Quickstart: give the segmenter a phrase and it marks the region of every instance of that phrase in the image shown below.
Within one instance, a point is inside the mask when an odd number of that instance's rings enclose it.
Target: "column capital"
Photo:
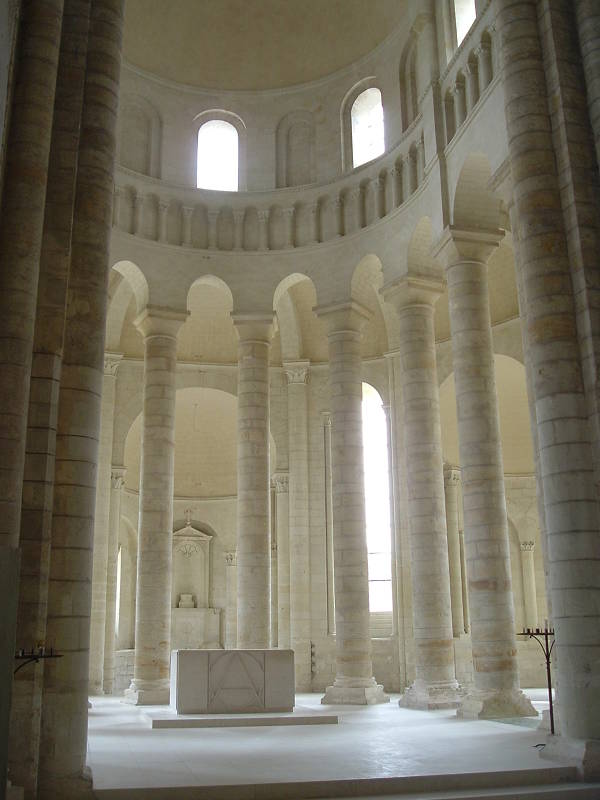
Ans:
[[[332,422],[332,420],[331,411],[322,411],[321,414],[322,421],[323,427],[327,428],[331,428]]]
[[[500,229],[478,230],[470,230],[457,228],[449,225],[444,231],[433,248],[433,257],[441,259],[445,267],[449,267],[456,263],[469,262],[486,263],[492,253],[498,246],[504,236],[504,231]]]
[[[319,318],[323,318],[328,327],[328,335],[349,331],[355,333],[361,333],[367,322],[371,319],[372,315],[371,311],[361,304],[353,300],[343,303],[335,303],[313,307],[313,310]]]
[[[380,292],[386,302],[393,306],[397,312],[408,307],[418,305],[427,305],[433,307],[444,290],[444,282],[438,278],[426,276],[408,275],[383,287]]]
[[[460,467],[450,464],[444,464],[443,472],[444,476],[444,481],[446,485],[457,485],[460,481],[461,476],[461,472]]]
[[[123,466],[117,466],[113,465],[111,468],[111,485],[113,489],[117,490],[121,489],[124,484],[127,469]]]
[[[236,551],[229,551],[224,553],[226,567],[233,567],[237,566],[237,555]]]
[[[274,317],[273,313],[251,312],[231,312],[231,316],[240,342],[248,342],[253,341],[270,344],[273,334],[273,325]]]
[[[123,357],[123,353],[117,353],[105,352],[104,357],[104,374],[111,376],[116,376],[117,371]]]
[[[176,338],[180,328],[189,315],[189,311],[180,311],[156,305],[148,305],[138,316],[134,321],[134,324],[138,330],[144,337],[159,336],[164,336]]]
[[[309,381],[309,370],[310,362],[307,360],[284,362],[283,367],[287,380],[288,384],[307,384]]]
[[[526,551],[533,551],[535,546],[535,542],[533,541],[524,541],[520,542],[520,547],[521,551],[525,552]]]
[[[276,493],[287,493],[289,489],[289,476],[287,472],[280,471],[273,474],[272,477],[272,482],[275,489]]]

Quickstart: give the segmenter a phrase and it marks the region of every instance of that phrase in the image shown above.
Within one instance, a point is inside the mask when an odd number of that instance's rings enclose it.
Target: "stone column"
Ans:
[[[520,543],[522,570],[524,602],[525,618],[524,623],[526,627],[534,628],[539,625],[537,602],[535,573],[534,560],[534,541],[526,541]]]
[[[445,499],[446,520],[448,541],[448,553],[450,580],[450,588],[452,608],[452,625],[454,637],[460,637],[465,631],[465,627],[463,607],[463,590],[461,552],[458,512],[458,486],[460,479],[460,469],[451,465],[446,465],[444,469]]]
[[[398,583],[396,554],[397,550],[396,541],[397,532],[396,523],[396,490],[394,474],[394,462],[395,458],[393,428],[393,410],[391,404],[383,405],[386,421],[386,429],[388,453],[388,477],[390,508],[391,562],[393,610],[392,617],[392,635],[397,637],[399,632],[398,617]],[[390,360],[386,359],[388,371],[388,385],[391,394],[393,391],[393,383],[391,379]]]
[[[502,238],[502,232],[481,232],[446,229],[436,249],[446,262],[458,423],[459,447],[462,475],[465,538],[474,674],[474,685],[462,702],[458,714],[467,718],[527,716],[536,715],[535,710],[519,687],[507,520],[488,293],[487,260]]]
[[[235,551],[225,552],[226,603],[225,626],[225,649],[235,649],[237,645],[237,564]]]
[[[442,282],[416,277],[409,277],[383,291],[384,297],[395,309],[398,315],[398,360],[402,390],[402,415],[404,427],[404,456],[408,487],[407,512],[410,538],[414,635],[415,641],[415,680],[399,701],[401,706],[420,709],[456,708],[458,686],[455,675],[454,654],[444,490],[439,399],[435,353],[434,306],[442,291]]]
[[[3,178],[2,213],[0,217],[0,386],[0,516],[0,544],[15,547],[19,541],[22,489],[29,391],[39,271],[53,116],[64,0],[32,0],[23,4],[19,45],[16,50],[15,83],[6,143],[6,161]]]
[[[466,562],[464,539],[464,530],[459,528],[459,535],[461,574],[462,600],[462,604],[464,620],[464,629],[465,633],[470,633],[470,619],[468,601]]]
[[[167,243],[168,239],[168,214],[170,205],[168,200],[159,200],[158,205],[158,241],[161,243]]]
[[[277,639],[279,648],[290,648],[291,644],[290,633],[290,563],[289,530],[289,478],[288,473],[279,472],[274,474],[273,478],[275,485],[275,517],[278,555],[277,594],[278,599],[277,620],[278,624]]]
[[[362,424],[362,368],[360,347],[363,328],[370,316],[369,312],[357,303],[351,301],[343,304],[316,308],[317,314],[324,319],[328,327],[329,366],[331,398],[334,569],[336,640],[336,676],[334,684],[328,687],[321,702],[325,704],[371,704],[390,701],[373,677],[370,630],[367,547],[366,536]]]
[[[238,403],[237,556],[238,598],[237,621],[238,645],[239,649],[264,649],[270,647],[270,482],[269,455],[269,357],[272,332],[272,317],[234,314],[233,318],[239,338],[238,351]]]
[[[586,779],[597,780],[600,775],[600,682],[589,677],[596,674],[600,656],[598,568],[598,494],[594,476],[592,438],[585,392],[581,349],[578,334],[570,249],[567,244],[557,162],[547,92],[547,75],[539,35],[538,4],[530,0],[497,0],[497,23],[502,64],[508,139],[518,233],[519,268],[522,282],[522,303],[530,348],[529,371],[536,412],[540,467],[544,502],[550,601],[556,636],[557,665],[554,672],[558,689],[558,736],[550,738],[542,756],[566,758],[575,761]],[[567,187],[571,205],[566,214],[571,218],[573,184]]]
[[[140,482],[134,673],[131,685],[125,692],[125,700],[136,705],[169,704],[172,542],[173,522],[175,404],[177,334],[186,317],[185,313],[149,305],[134,322],[144,338],[144,384],[142,436],[142,458],[140,468]]]
[[[110,533],[111,469],[116,384],[118,367],[122,358],[121,354],[106,353],[104,361],[104,373],[101,404],[101,417],[99,451],[99,461],[94,520],[94,541],[92,575],[92,602],[90,626],[90,659],[89,688],[90,694],[102,694],[104,690],[104,666],[107,593],[107,571]]]
[[[103,690],[105,694],[113,694],[113,689],[116,642],[116,629],[117,564],[118,560],[121,498],[126,470],[123,466],[112,466],[111,471],[110,507],[108,528],[109,532],[107,559],[106,603],[104,648],[103,683]]]
[[[44,227],[41,248],[27,427],[25,465],[23,480],[20,537],[20,565],[16,648],[25,648],[46,640],[46,625],[58,406],[68,276],[70,263],[74,200],[89,21],[89,4],[68,1],[64,9],[45,206]],[[20,671],[13,682],[10,739],[10,773],[14,783],[33,796],[37,791],[43,677],[44,669],[41,663]],[[4,618],[15,624],[9,606],[3,598]],[[14,666],[11,657],[10,675]],[[31,51],[36,58],[41,53]]]
[[[308,397],[309,363],[305,361],[284,363],[284,369],[288,383],[288,390],[289,525],[290,603],[291,646],[295,655],[296,691],[311,691],[311,664],[310,563],[309,496],[308,451]]]
[[[194,211],[194,207],[182,206],[182,231],[181,235],[182,239],[182,245],[188,247],[192,246],[192,218]]]
[[[85,768],[87,744],[88,686],[93,531],[103,370],[117,116],[123,13],[123,0],[93,0],[91,14],[72,234],[71,257],[57,429],[46,645],[55,647],[65,657],[45,663],[38,793],[39,800],[54,800],[58,797],[89,796],[91,787]]]
[[[597,162],[600,166],[600,61],[598,57],[598,32],[600,28],[600,10],[595,0],[575,0],[574,4],[576,13],[578,32],[586,83],[590,122],[595,138]]]

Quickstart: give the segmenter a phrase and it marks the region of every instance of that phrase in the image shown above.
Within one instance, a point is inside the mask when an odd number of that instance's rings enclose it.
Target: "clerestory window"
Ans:
[[[352,147],[353,167],[357,167],[372,160],[385,152],[384,118],[381,93],[377,87],[367,89],[358,95],[351,108]]]
[[[367,383],[362,383],[362,415],[364,455],[366,529],[368,557],[369,596],[369,608],[371,612],[385,612],[392,611],[391,535],[390,524],[390,493],[388,463],[389,455],[388,450],[387,422],[380,395],[376,389]]]
[[[225,191],[238,191],[239,159],[239,151],[238,132],[234,125],[222,119],[212,119],[201,125],[198,131],[197,172],[197,188]]]

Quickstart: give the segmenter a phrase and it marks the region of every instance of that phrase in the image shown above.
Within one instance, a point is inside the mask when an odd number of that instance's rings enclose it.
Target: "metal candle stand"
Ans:
[[[555,732],[554,724],[553,703],[551,673],[551,654],[556,640],[549,643],[549,637],[554,637],[555,633],[553,628],[549,628],[545,625],[544,629],[536,628],[537,629],[524,628],[523,631],[517,634],[519,636],[526,636],[531,639],[535,639],[541,647],[544,653],[546,664],[549,703],[550,723],[551,734]]]
[[[54,652],[53,648],[50,648],[48,653],[44,647],[39,647],[35,651],[33,647],[29,652],[23,649],[19,650],[15,655],[15,659],[23,662],[14,669],[13,674],[14,675],[21,669],[31,663],[39,663],[40,660],[47,659],[61,658],[62,655]]]

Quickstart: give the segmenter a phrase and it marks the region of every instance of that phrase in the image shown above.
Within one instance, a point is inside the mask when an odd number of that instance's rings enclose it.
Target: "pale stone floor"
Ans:
[[[395,695],[389,704],[365,707],[347,706],[326,707],[320,705],[320,694],[297,695],[297,706],[304,711],[335,711],[340,716],[339,725],[310,726],[152,730],[147,715],[150,710],[124,705],[115,697],[93,697],[89,720],[88,762],[92,770],[95,788],[99,790],[161,787],[244,786],[268,783],[433,775],[550,768],[550,762],[541,760],[534,745],[544,741],[544,733],[526,724],[509,724],[493,721],[461,721],[448,711],[425,712],[400,709]],[[547,707],[546,692],[540,689],[527,691],[539,710]]]

